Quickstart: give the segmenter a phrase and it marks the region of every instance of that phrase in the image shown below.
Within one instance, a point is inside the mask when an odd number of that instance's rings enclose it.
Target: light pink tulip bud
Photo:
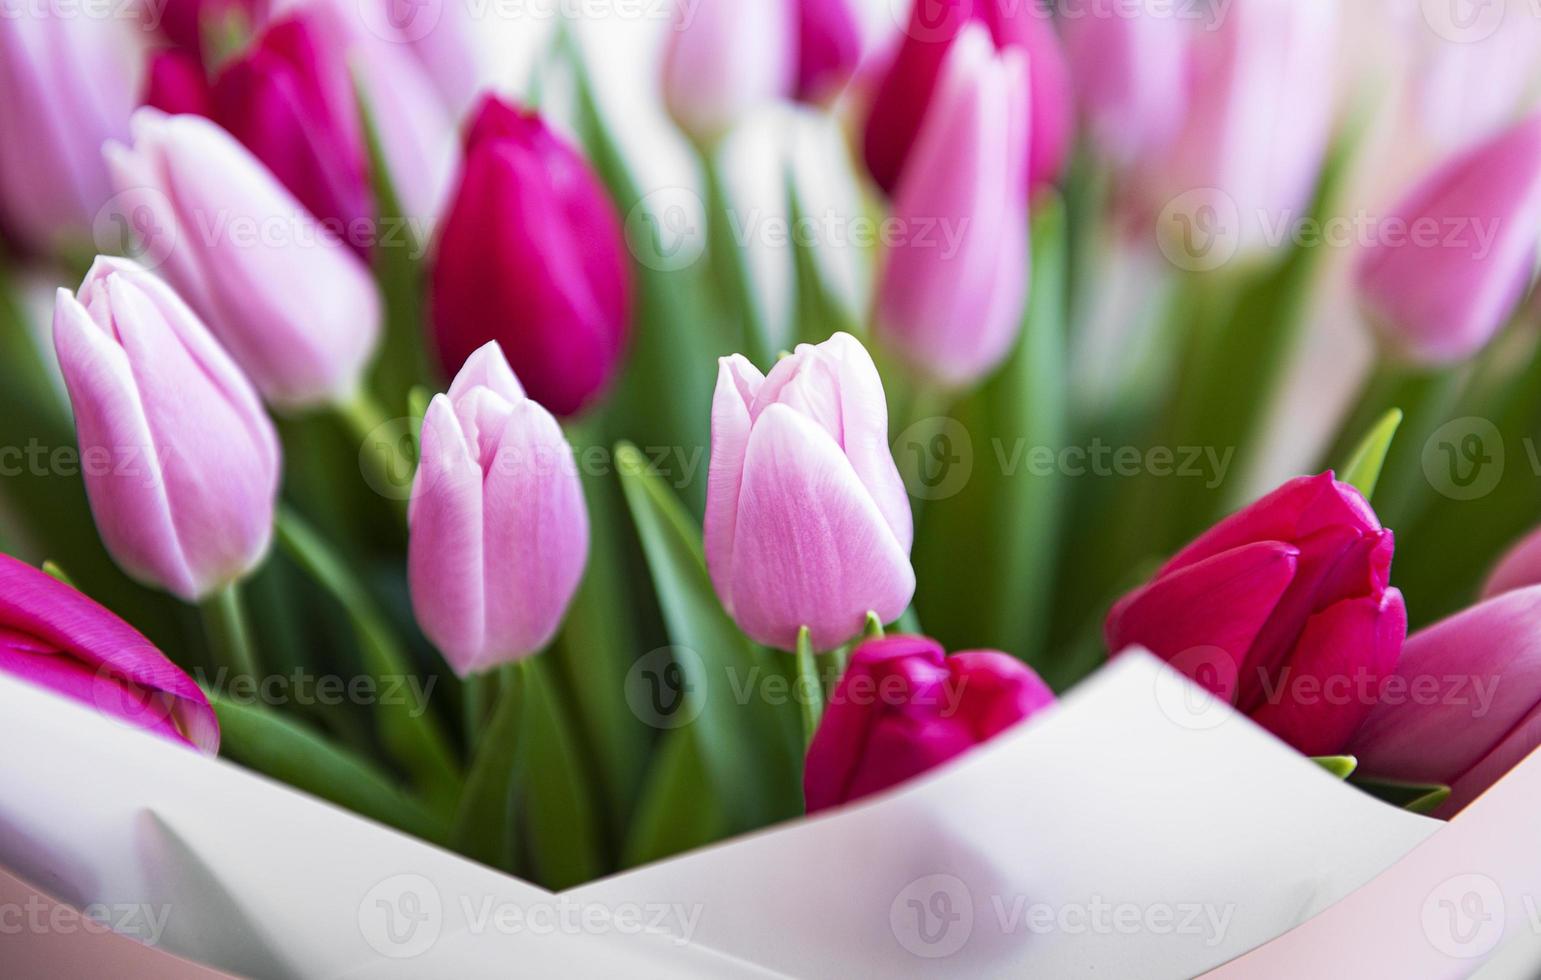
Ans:
[[[953,45],[918,139],[897,189],[893,218],[902,235],[886,253],[878,293],[874,331],[921,373],[948,387],[970,384],[990,372],[1006,357],[1018,332],[1027,295],[1029,261],[1027,183],[1028,75],[1023,55],[1015,47],[996,52],[983,26],[970,25]]]
[[[1483,348],[1510,318],[1533,279],[1538,241],[1541,237],[1541,114],[1526,119],[1484,143],[1459,154],[1439,168],[1394,208],[1383,232],[1364,253],[1357,269],[1357,291],[1368,316],[1394,353],[1423,364],[1447,364],[1464,360]]]
[[[40,253],[89,246],[97,213],[112,195],[111,183],[99,153],[102,141],[124,136],[135,101],[129,30],[126,21],[47,13],[52,4],[18,6],[0,15],[0,163],[0,228],[18,247]]]
[[[801,345],[764,376],[742,355],[722,359],[714,401],[705,533],[706,562],[719,597],[742,630],[760,644],[791,650],[801,627],[808,626],[815,650],[834,649],[859,633],[869,610],[888,623],[905,612],[916,582],[908,557],[914,536],[909,501],[889,448],[887,408],[881,380],[867,351],[850,334],[838,333],[820,345]]]
[[[1155,9],[1164,0],[1136,0],[1135,7],[1103,7],[1093,4],[1062,20],[1062,36],[1081,108],[1097,148],[1120,168],[1139,164],[1144,155],[1165,149],[1180,131],[1187,106],[1187,60],[1189,31],[1182,19]]]
[[[276,433],[250,383],[191,310],[167,285],[128,259],[97,258],[76,296],[60,289],[54,319],[54,344],[75,416],[84,479],[98,529],[117,562],[132,576],[196,602],[246,575],[262,560],[271,538],[280,467]]]
[[[380,332],[380,299],[367,266],[339,238],[328,232],[260,162],[223,129],[201,116],[168,116],[145,108],[133,116],[134,145],[109,144],[106,151],[117,184],[124,222],[139,239],[142,258],[155,264],[200,315],[270,403],[287,409],[346,401],[355,394]]]
[[[709,141],[722,135],[745,114],[764,103],[790,95],[795,81],[796,23],[794,6],[785,0],[698,0],[676,3],[674,21],[665,57],[663,87],[666,105],[679,126],[697,140]]]
[[[1459,811],[1541,745],[1541,587],[1533,586],[1505,592],[1425,629],[1408,638],[1398,670],[1346,750],[1359,760],[1362,775],[1385,780],[1452,787],[1452,794],[1438,815],[1447,817]]]
[[[528,397],[494,341],[477,350],[465,363],[447,393],[433,398],[423,423],[420,460],[409,509],[409,578],[414,609],[421,627],[462,677],[536,653],[551,640],[581,579],[587,556],[589,529],[584,497],[571,449],[553,415]]]
[[[1492,598],[1515,589],[1541,584],[1541,528],[1537,528],[1517,543],[1497,562],[1484,585],[1482,592],[1482,599]]]

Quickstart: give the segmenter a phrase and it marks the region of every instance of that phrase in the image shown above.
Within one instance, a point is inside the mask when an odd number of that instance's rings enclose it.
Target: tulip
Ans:
[[[154,53],[150,60],[145,94],[142,102],[169,114],[189,114],[212,116],[213,111],[209,83],[204,68],[196,57],[181,49],[169,49]]]
[[[1162,657],[1292,746],[1309,755],[1337,755],[1368,712],[1382,683],[1396,668],[1406,629],[1406,607],[1399,591],[1387,586],[1395,542],[1358,491],[1326,474],[1295,479],[1206,532],[1162,567],[1151,582],[1118,601],[1104,626],[1112,654],[1139,645]]]
[[[380,302],[369,270],[353,252],[326,231],[250,152],[216,124],[196,116],[166,116],[153,109],[142,109],[133,116],[133,147],[110,143],[105,151],[115,177],[125,222],[139,234],[142,255],[161,264],[163,273],[197,312],[270,403],[290,410],[349,400],[354,396],[380,331]]]
[[[97,214],[112,195],[111,181],[99,155],[102,142],[126,134],[136,94],[124,22],[32,12],[4,16],[0,37],[0,184],[0,227],[18,248],[37,253],[55,253],[89,247]]]
[[[1026,54],[1031,93],[1030,124],[1019,136],[1029,157],[1025,177],[1030,187],[1037,188],[1057,180],[1069,150],[1072,120],[1069,70],[1053,26],[1034,0],[930,0],[914,5],[903,42],[877,92],[866,124],[864,149],[867,165],[876,182],[890,194],[898,187],[932,104],[951,47],[971,21],[987,27],[998,49],[1020,49]]]
[[[1453,792],[1438,815],[1447,816],[1459,811],[1541,744],[1541,587],[1531,586],[1505,592],[1410,636],[1394,681],[1348,745],[1365,777],[1413,784],[1450,786]]]
[[[201,59],[206,52],[206,40],[214,33],[232,34],[232,27],[248,29],[263,20],[269,5],[266,0],[159,0],[159,21],[147,24],[151,29],[158,27],[162,34],[180,49],[195,54]],[[146,0],[147,20],[156,13],[156,6]]]
[[[217,753],[220,735],[216,717],[200,687],[131,626],[77,590],[10,556],[0,554],[0,671],[84,704],[129,725],[194,748],[211,756]]]
[[[759,644],[792,650],[801,627],[808,627],[815,650],[835,649],[860,632],[869,610],[892,622],[907,608],[916,584],[908,558],[914,534],[908,499],[889,448],[887,409],[881,380],[867,351],[850,335],[839,332],[820,345],[801,345],[764,376],[740,354],[722,360],[714,399],[705,531],[705,558],[718,595],[741,629]]]
[[[857,69],[863,50],[862,26],[852,0],[795,0],[797,19],[797,61],[795,95],[803,101],[816,102],[836,93],[845,86]]]
[[[1541,528],[1537,528],[1512,547],[1497,563],[1490,574],[1481,594],[1483,599],[1493,598],[1512,590],[1533,585],[1541,584]]]
[[[957,387],[975,382],[995,368],[1009,353],[1017,335],[1028,290],[1028,212],[1024,131],[1028,125],[1026,70],[1020,53],[1009,50],[997,57],[983,29],[971,25],[952,47],[946,71],[929,106],[927,120],[899,185],[894,204],[894,223],[908,232],[888,250],[878,289],[874,330],[922,374],[945,387]]]
[[[277,437],[254,389],[188,306],[165,284],[132,261],[98,257],[75,296],[60,289],[54,317],[54,345],[74,413],[86,487],[98,529],[114,558],[130,575],[195,603],[246,576],[263,558],[271,538],[280,467]]]
[[[725,133],[737,120],[758,106],[790,94],[794,82],[797,23],[787,0],[700,0],[675,6],[676,18],[664,58],[663,95],[670,113],[683,130],[701,143],[711,142]]]
[[[1357,291],[1367,314],[1392,352],[1421,364],[1444,365],[1467,359],[1485,346],[1507,321],[1532,282],[1541,225],[1541,115],[1534,115],[1445,163],[1410,192],[1393,210],[1383,234],[1363,253],[1356,271]]]
[[[372,215],[367,151],[353,83],[340,49],[333,48],[313,17],[300,13],[269,25],[251,48],[219,71],[208,96],[209,116],[249,148],[314,216],[324,221],[361,253],[367,251],[356,237]],[[191,99],[184,86],[166,102],[149,103],[170,112],[178,109],[176,102]]]
[[[488,95],[475,114],[467,136],[465,165],[443,228],[430,274],[431,319],[438,354],[447,374],[453,374],[472,352],[495,339],[536,400],[561,416],[576,414],[599,397],[616,375],[626,341],[630,311],[629,271],[619,218],[600,183],[581,157],[534,113],[518,111]]]
[[[1029,668],[1009,655],[989,650],[948,655],[936,641],[916,636],[892,636],[865,642],[855,649],[849,666],[834,693],[809,747],[804,777],[805,799],[809,814],[872,795],[916,777],[993,738],[1055,703],[1051,689]]]
[[[448,390],[432,399],[422,426],[421,459],[409,506],[408,578],[418,622],[462,678],[535,653],[551,640],[581,579],[588,549],[588,518],[572,452],[552,414],[527,396],[495,342],[472,353]]]

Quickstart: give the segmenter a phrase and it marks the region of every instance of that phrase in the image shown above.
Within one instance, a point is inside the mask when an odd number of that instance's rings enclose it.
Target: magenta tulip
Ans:
[[[572,451],[552,414],[527,396],[495,343],[489,343],[469,357],[449,390],[432,400],[422,427],[421,458],[411,497],[408,567],[413,606],[423,630],[462,677],[538,652],[552,638],[582,577],[588,546],[588,517]]]
[[[970,25],[951,48],[946,69],[931,100],[925,124],[898,187],[893,210],[894,224],[905,232],[886,251],[877,291],[874,332],[922,375],[944,387],[959,387],[978,381],[1003,361],[1018,334],[1028,290],[1028,206],[1026,184],[1027,75],[1021,53],[1010,49],[997,57],[983,28]]]
[[[883,189],[892,194],[898,187],[930,109],[951,47],[971,21],[985,25],[999,49],[1019,49],[1026,54],[1030,84],[1030,124],[1020,135],[1029,162],[1024,177],[1033,188],[1057,181],[1069,150],[1072,123],[1071,92],[1068,68],[1050,17],[1032,0],[928,0],[915,4],[901,46],[874,100],[865,128],[865,158],[872,176]]]
[[[797,16],[797,64],[795,94],[802,101],[817,102],[838,94],[857,70],[863,51],[862,27],[853,0],[795,0]]]
[[[277,436],[254,389],[188,306],[164,283],[129,260],[99,258],[81,285],[78,298],[60,289],[54,319],[54,346],[73,407],[85,482],[97,527],[114,558],[131,575],[194,603],[247,575],[265,555],[272,533],[280,464]]]
[[[206,72],[197,57],[182,49],[168,49],[154,53],[150,59],[143,103],[170,114],[188,114],[211,116],[213,112],[209,82]]]
[[[1048,686],[1029,668],[1005,653],[986,651],[957,653],[949,657],[938,643],[919,636],[892,636],[864,642],[854,651],[849,667],[835,690],[809,748],[804,777],[805,799],[809,814],[848,803],[904,783],[959,756],[1053,705],[1056,699]]]
[[[1537,528],[1517,543],[1497,561],[1482,590],[1482,599],[1493,598],[1514,589],[1541,584],[1541,528]]]
[[[100,157],[101,142],[126,135],[135,98],[129,32],[124,21],[61,16],[21,7],[0,16],[0,154],[0,229],[16,247],[40,255],[89,249],[98,212],[113,194],[108,172]]]
[[[1363,307],[1392,352],[1416,362],[1438,365],[1463,361],[1484,347],[1510,318],[1533,279],[1541,227],[1541,114],[1528,118],[1486,142],[1461,153],[1437,169],[1398,204],[1357,267],[1357,285]]]
[[[699,0],[674,6],[676,15],[666,51],[663,74],[663,96],[670,113],[683,130],[701,143],[714,141],[755,108],[791,94],[796,72],[796,14],[787,0]]]
[[[106,151],[120,192],[117,199],[125,223],[139,235],[143,260],[156,263],[268,400],[279,407],[298,409],[353,399],[379,334],[382,309],[369,268],[298,202],[249,151],[216,124],[197,116],[166,116],[153,109],[142,109],[134,116],[133,147],[110,143]]]
[[[0,672],[83,703],[126,724],[187,745],[211,756],[217,753],[220,735],[216,716],[198,685],[128,624],[80,592],[46,574],[7,555],[0,555]]]
[[[867,351],[851,335],[838,333],[820,345],[801,345],[764,376],[739,354],[722,360],[714,401],[705,531],[706,562],[720,599],[741,628],[759,644],[792,650],[801,627],[808,626],[815,650],[833,650],[859,633],[870,610],[889,623],[905,611],[916,587],[908,556],[914,536],[909,502],[889,448],[887,408],[881,380]]]
[[[626,343],[631,312],[629,270],[619,217],[600,183],[583,159],[533,112],[518,111],[489,95],[475,114],[466,140],[466,159],[455,197],[444,223],[430,275],[432,322],[438,355],[447,373],[453,374],[474,351],[496,340],[536,401],[562,416],[574,415],[595,401],[615,378]]]
[[[1296,479],[1212,528],[1169,561],[1148,584],[1119,600],[1106,620],[1105,635],[1111,654],[1141,646],[1165,659],[1285,741],[1311,756],[1338,754],[1373,705],[1381,683],[1395,671],[1406,630],[1406,607],[1399,591],[1388,586],[1394,541],[1359,492],[1327,474]]]
[[[1360,772],[1367,777],[1415,784],[1451,786],[1452,794],[1438,815],[1449,816],[1464,807],[1541,745],[1541,587],[1529,586],[1504,593],[1410,636],[1396,676],[1347,748],[1360,761]]]
[[[148,13],[160,12],[158,22],[147,25],[156,28],[179,48],[192,53],[201,59],[206,52],[206,41],[210,35],[226,36],[233,32],[231,28],[249,30],[263,20],[270,5],[267,0],[159,0],[158,6],[147,1],[146,6]]]

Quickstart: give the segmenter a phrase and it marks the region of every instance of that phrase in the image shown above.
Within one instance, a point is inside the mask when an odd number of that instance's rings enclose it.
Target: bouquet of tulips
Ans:
[[[570,887],[754,830],[892,791],[1053,708],[1057,696],[1131,649],[1150,652],[1300,753],[1392,806],[1450,818],[1541,745],[1541,465],[1541,336],[1531,295],[1541,231],[1541,24],[1522,2],[1488,4],[1475,23],[1395,1],[1237,0],[1223,4],[1001,0],[690,0],[635,17],[369,0],[144,0],[130,10],[71,16],[46,3],[0,21],[0,671],[553,890]]]

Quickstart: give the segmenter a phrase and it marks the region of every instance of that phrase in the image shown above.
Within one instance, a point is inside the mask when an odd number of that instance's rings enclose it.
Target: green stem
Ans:
[[[218,664],[238,675],[260,676],[253,647],[250,626],[237,584],[232,583],[202,603],[199,608],[210,648]]]
[[[394,420],[381,404],[362,389],[356,396],[335,406],[339,417],[360,446],[359,460],[366,483],[377,493],[393,502],[404,516],[415,472],[415,464],[403,447],[403,442],[416,437],[409,420]]]
[[[738,322],[742,331],[741,350],[756,364],[768,370],[769,350],[768,328],[756,296],[744,247],[735,239],[738,232],[732,219],[734,208],[718,158],[718,148],[714,145],[697,145],[705,183],[708,224],[708,243],[713,284],[724,307]]]
[[[795,656],[797,684],[796,699],[801,710],[805,750],[811,742],[820,722],[824,705],[823,686],[808,630],[805,626],[800,630],[796,645]]]

